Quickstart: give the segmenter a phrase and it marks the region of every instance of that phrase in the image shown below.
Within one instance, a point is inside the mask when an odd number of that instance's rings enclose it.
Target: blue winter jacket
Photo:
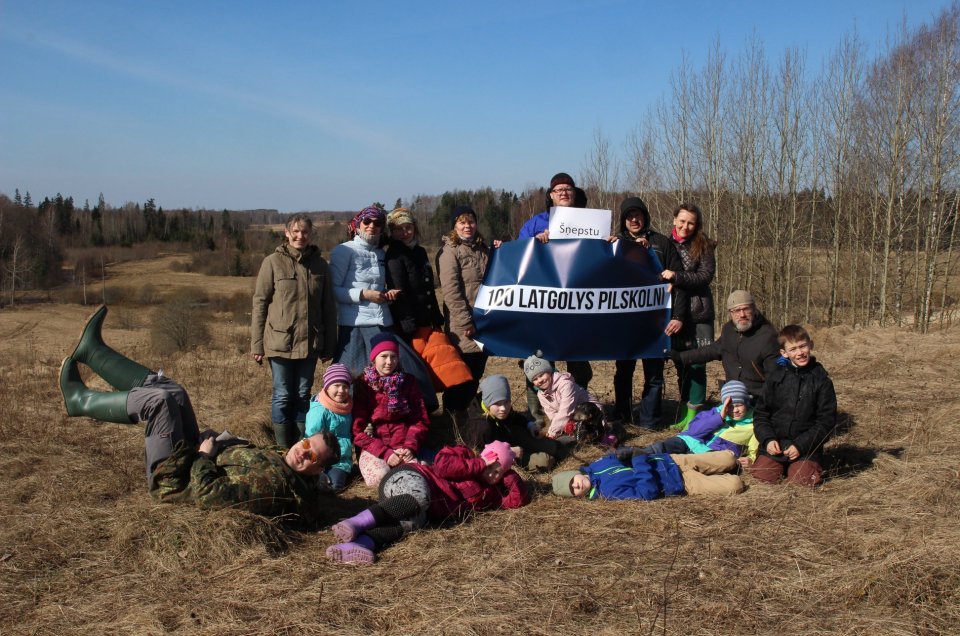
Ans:
[[[305,424],[305,436],[308,437],[321,432],[332,431],[336,437],[339,445],[341,461],[331,467],[338,468],[349,473],[352,467],[353,450],[352,435],[352,414],[340,414],[330,411],[314,398],[310,402]]]
[[[333,287],[338,309],[338,324],[342,326],[364,327],[375,326],[390,326],[394,323],[387,303],[379,304],[360,299],[362,290],[367,289],[386,291],[385,252],[381,249],[370,245],[356,235],[353,240],[338,245],[332,250],[330,258],[330,268]]]
[[[532,238],[548,229],[549,225],[549,209],[536,215],[529,219],[521,228],[518,234],[518,239],[527,238]]]
[[[623,499],[634,499],[653,500],[661,497],[683,495],[685,491],[680,469],[668,454],[646,455],[636,455],[632,457],[632,466],[625,465],[612,454],[579,469],[590,478],[591,488],[586,498]]]

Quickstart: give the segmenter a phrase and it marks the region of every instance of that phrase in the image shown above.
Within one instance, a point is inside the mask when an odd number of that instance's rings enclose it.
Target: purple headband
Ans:
[[[351,237],[355,236],[360,226],[361,222],[372,219],[380,221],[381,226],[385,225],[386,221],[386,215],[383,209],[376,206],[368,206],[357,213],[351,221],[349,225],[348,232]]]

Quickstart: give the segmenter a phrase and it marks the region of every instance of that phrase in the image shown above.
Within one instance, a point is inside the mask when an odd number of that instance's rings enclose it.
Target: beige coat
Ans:
[[[452,342],[464,353],[475,353],[481,350],[472,339],[462,336],[465,331],[474,329],[472,314],[474,304],[487,267],[489,255],[488,247],[478,239],[473,245],[461,242],[454,246],[448,237],[444,237],[444,244],[437,256],[437,267],[441,288],[444,307],[445,328]]]
[[[251,352],[271,358],[303,359],[313,355],[323,358],[332,358],[335,352],[338,332],[337,311],[328,265],[314,245],[301,252],[285,244],[263,259],[258,276],[252,302],[251,337]]]

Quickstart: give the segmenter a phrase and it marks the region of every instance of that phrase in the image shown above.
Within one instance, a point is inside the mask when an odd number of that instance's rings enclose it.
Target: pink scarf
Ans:
[[[353,402],[351,398],[348,397],[348,401],[344,404],[335,401],[331,398],[329,396],[324,389],[318,393],[318,400],[321,405],[328,410],[334,413],[342,415],[348,415],[352,413]]]
[[[687,238],[680,237],[675,227],[672,230],[672,237],[675,242],[682,244],[689,240],[689,237]]]
[[[409,412],[409,406],[400,393],[406,376],[401,370],[387,376],[381,376],[376,370],[373,363],[364,369],[363,376],[364,381],[376,392],[385,394],[387,398],[387,409],[392,413],[404,415]]]

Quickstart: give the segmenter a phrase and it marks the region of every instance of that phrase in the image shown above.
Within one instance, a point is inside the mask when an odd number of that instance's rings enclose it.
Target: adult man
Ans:
[[[557,206],[586,208],[586,195],[579,196],[583,191],[576,187],[573,179],[569,174],[561,172],[552,177],[548,191],[546,204],[548,208]],[[543,243],[549,242],[549,209],[530,218],[521,228],[518,234],[518,239],[529,238],[535,238]],[[593,374],[589,361],[567,361],[566,366],[568,371],[578,385],[586,390]],[[539,424],[543,424],[543,416],[535,390],[531,384],[527,382],[527,400],[529,413]]]
[[[668,354],[672,360],[678,360],[684,365],[708,362],[721,359],[727,381],[738,380],[744,383],[754,398],[760,395],[765,377],[776,368],[779,351],[776,328],[763,317],[756,308],[753,296],[748,291],[736,290],[729,295],[726,306],[731,320],[723,325],[719,338],[712,344],[696,349],[680,352],[671,350]]]
[[[68,415],[93,417],[104,421],[125,424],[145,422],[146,475],[151,496],[163,502],[191,501],[205,508],[237,507],[270,517],[295,516],[307,524],[320,522],[320,484],[317,478],[325,466],[338,461],[339,449],[331,434],[317,434],[289,448],[256,448],[243,439],[210,431],[200,432],[189,396],[180,384],[125,357],[102,342],[101,330],[108,308],[101,306],[89,320],[73,353],[64,359],[60,372],[60,387]],[[77,365],[81,361],[118,390],[111,392],[94,391],[83,384]]]

